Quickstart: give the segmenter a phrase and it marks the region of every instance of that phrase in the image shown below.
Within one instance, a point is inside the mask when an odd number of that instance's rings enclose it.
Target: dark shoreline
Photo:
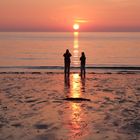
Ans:
[[[0,74],[63,74],[63,71],[64,67],[62,66],[1,66],[0,69]],[[118,74],[134,74],[138,73],[139,75],[140,71],[140,67],[138,66],[96,66],[94,67],[86,67],[86,73],[89,74],[115,74],[113,73]],[[71,74],[75,73],[79,73],[80,75],[80,67],[71,67]]]
[[[17,69],[15,68],[21,69],[19,68],[24,69],[51,69],[49,70],[53,69],[51,70],[55,69],[58,70],[56,69],[61,70],[65,68],[62,66],[0,66],[0,69],[8,69],[6,68],[13,69]],[[140,66],[92,66],[94,67],[89,66],[89,68],[87,65],[86,69],[105,69],[120,70],[140,70]],[[71,69],[78,69],[81,67],[75,67],[71,66]]]

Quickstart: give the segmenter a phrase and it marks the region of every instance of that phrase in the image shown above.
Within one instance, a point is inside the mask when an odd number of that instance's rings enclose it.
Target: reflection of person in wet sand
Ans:
[[[86,72],[85,70],[85,67],[86,59],[84,51],[83,53],[82,51],[80,59],[81,63],[81,77],[84,73],[84,77]]]
[[[70,73],[70,64],[71,62],[70,57],[72,56],[68,49],[67,49],[63,56],[64,56],[64,62],[65,68],[64,69],[65,77],[68,73],[68,77]]]
[[[65,87],[70,88],[70,78],[65,76],[65,80],[64,78],[65,82]]]
[[[81,75],[81,91],[85,93],[85,77],[82,77]]]

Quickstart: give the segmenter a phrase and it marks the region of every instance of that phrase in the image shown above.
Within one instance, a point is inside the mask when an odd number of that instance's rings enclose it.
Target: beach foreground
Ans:
[[[134,140],[140,140],[140,73],[130,72],[108,73],[88,73],[85,78],[81,78],[78,73],[72,73],[69,78],[65,79],[63,73],[41,73],[37,72],[29,73],[11,73],[0,73],[0,140],[71,140]]]

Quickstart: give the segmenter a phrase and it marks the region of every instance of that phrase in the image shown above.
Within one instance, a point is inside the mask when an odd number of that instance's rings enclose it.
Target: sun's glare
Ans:
[[[75,23],[73,26],[74,31],[75,30],[78,30],[79,28],[79,24]]]

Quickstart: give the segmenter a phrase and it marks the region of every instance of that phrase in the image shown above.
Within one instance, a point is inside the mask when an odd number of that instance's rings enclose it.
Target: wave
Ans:
[[[65,68],[62,66],[0,66],[0,69],[39,69],[37,70],[41,69],[44,70],[42,69],[55,70],[62,70]],[[90,66],[88,67],[87,65],[86,69],[94,69],[98,70],[99,69],[100,70],[101,69],[116,70],[140,70],[140,66]],[[80,67],[76,67],[72,66],[71,69],[76,70],[76,69],[80,69]]]

